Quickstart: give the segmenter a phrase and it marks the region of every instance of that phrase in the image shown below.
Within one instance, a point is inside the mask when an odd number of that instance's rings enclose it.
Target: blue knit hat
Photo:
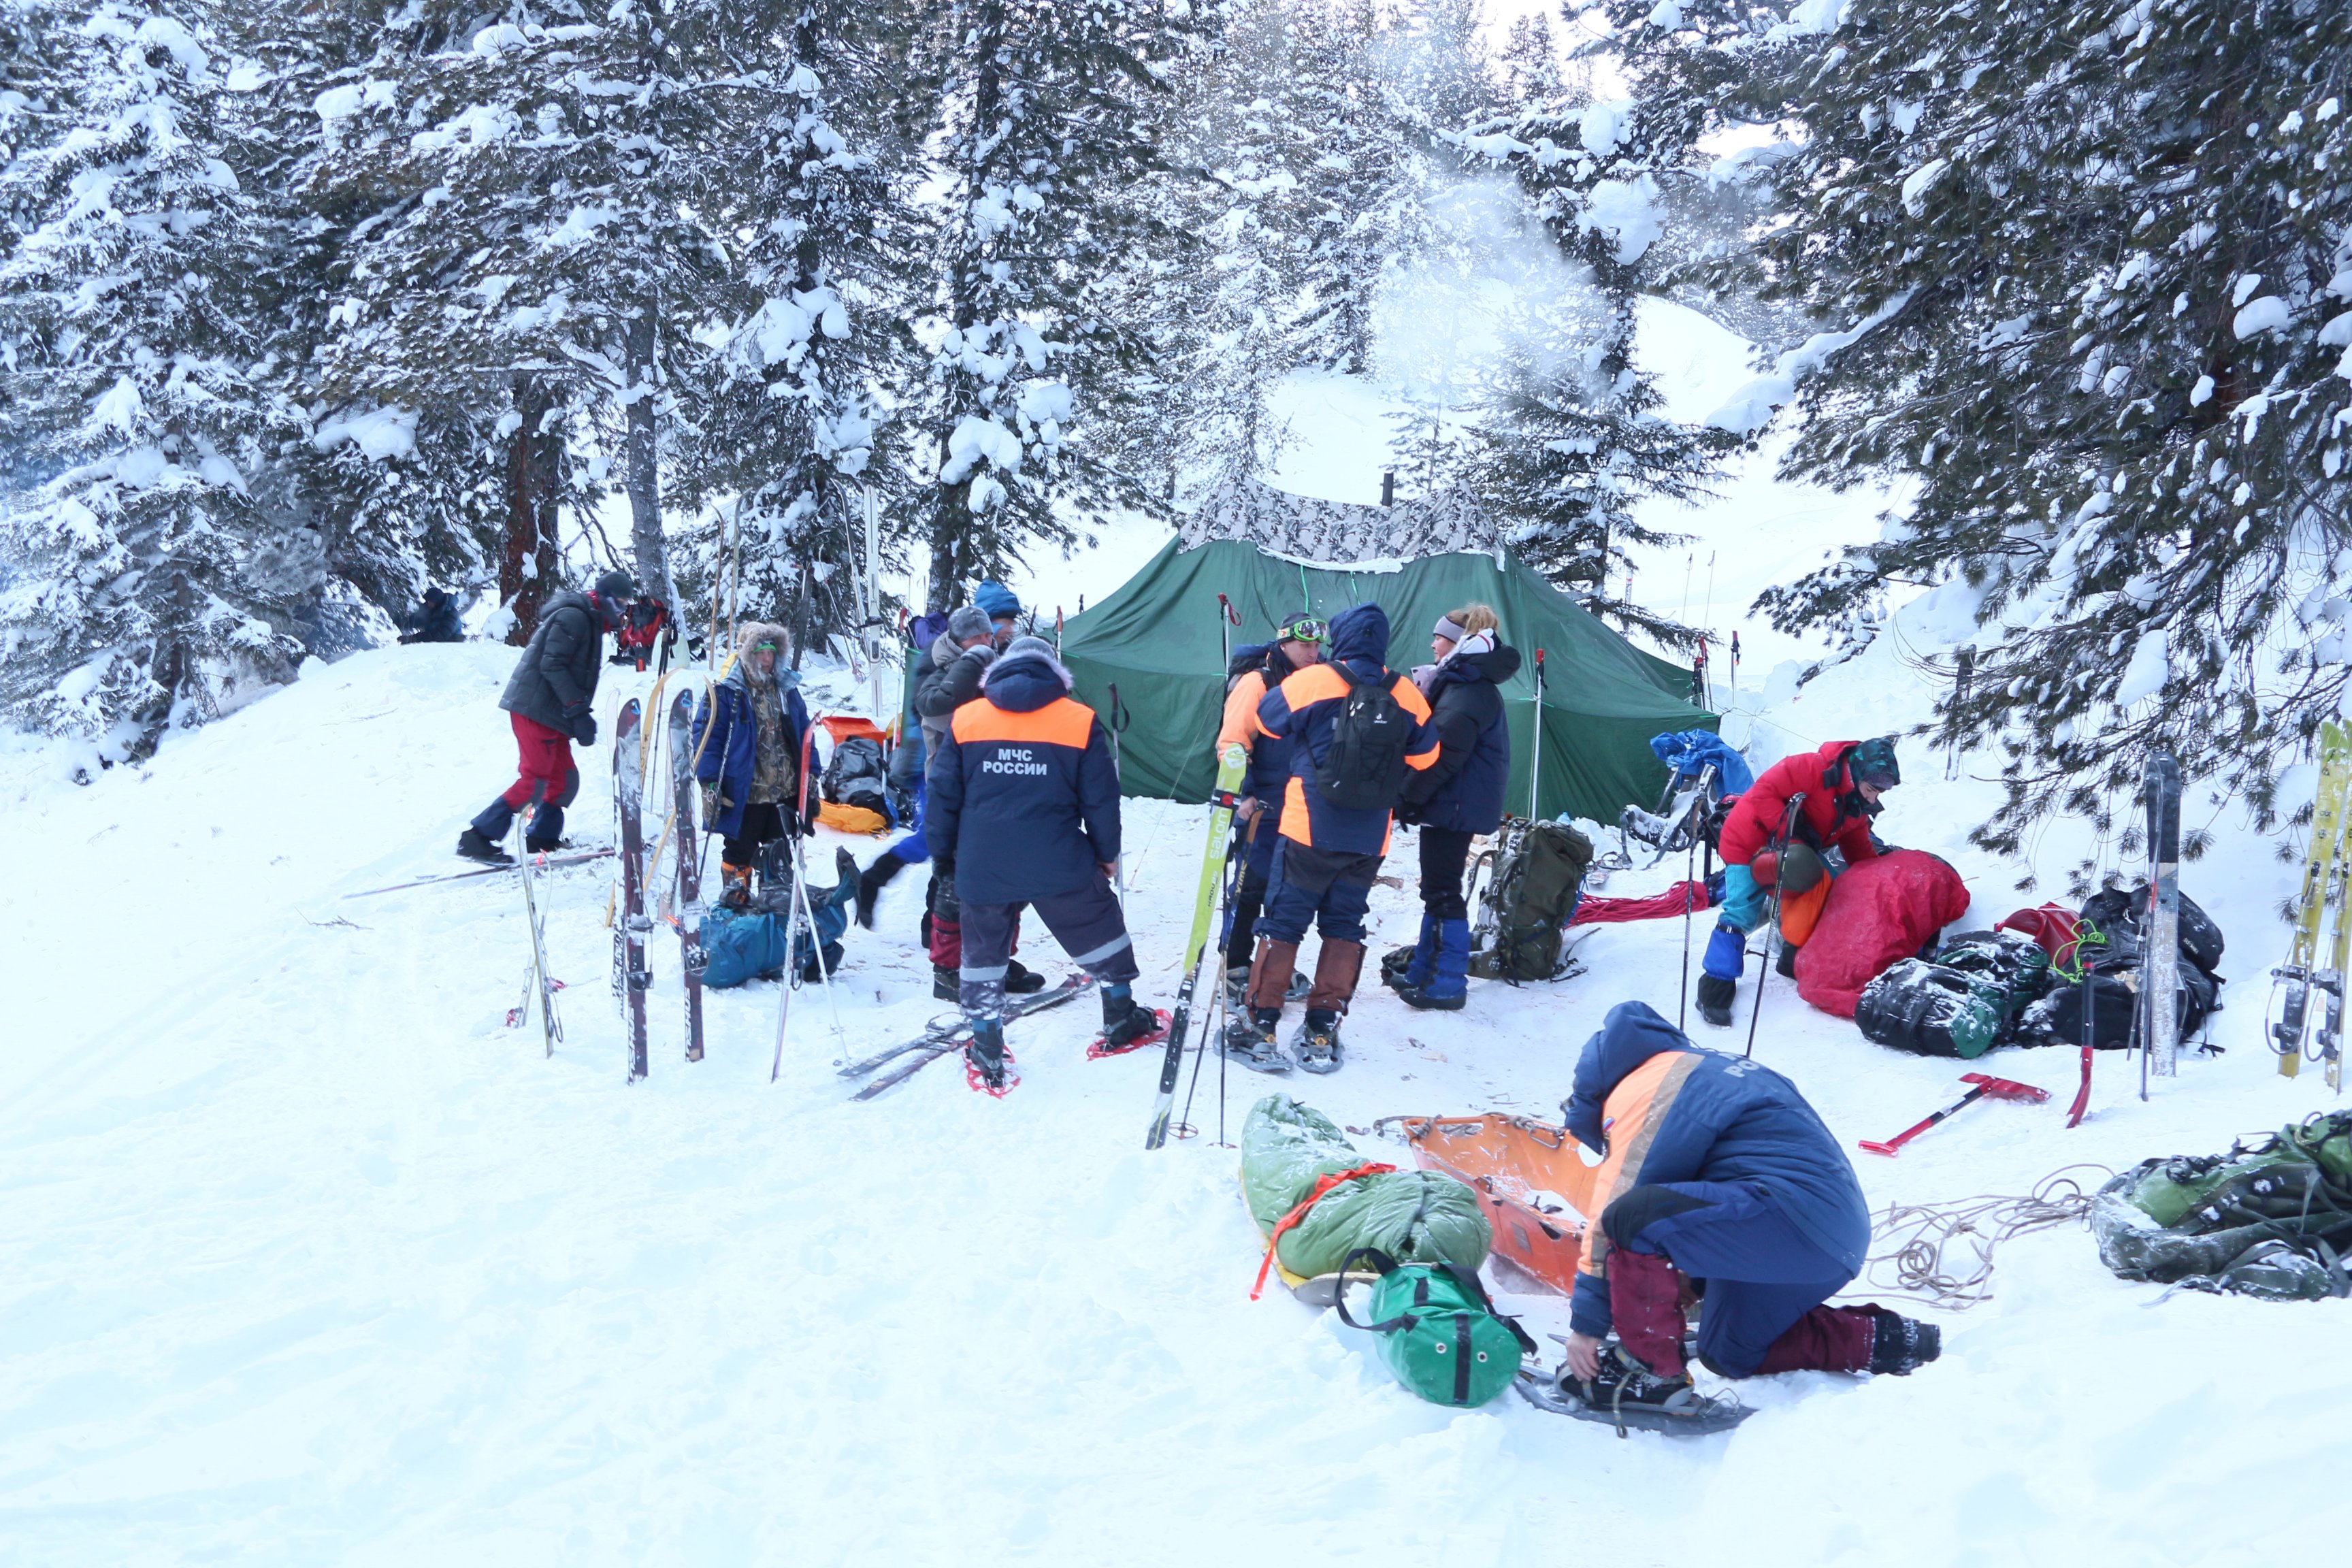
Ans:
[[[973,595],[973,602],[993,620],[1016,618],[1022,614],[1022,607],[1016,596],[1002,584],[992,581],[983,581]]]

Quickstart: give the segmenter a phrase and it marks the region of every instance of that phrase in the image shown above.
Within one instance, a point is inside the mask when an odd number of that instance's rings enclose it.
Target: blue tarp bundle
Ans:
[[[1655,735],[1649,745],[1660,761],[1675,773],[1694,777],[1710,763],[1717,768],[1725,796],[1741,795],[1753,785],[1754,774],[1743,757],[1714,732],[1697,730]]]

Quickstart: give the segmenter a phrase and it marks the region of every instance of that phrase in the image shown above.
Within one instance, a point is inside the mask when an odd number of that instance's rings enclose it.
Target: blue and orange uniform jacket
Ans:
[[[1341,853],[1386,854],[1391,830],[1390,809],[1349,810],[1334,806],[1324,798],[1314,777],[1317,765],[1328,754],[1337,713],[1352,688],[1334,665],[1344,663],[1359,680],[1389,679],[1391,691],[1416,726],[1407,746],[1407,764],[1423,770],[1436,763],[1441,746],[1428,703],[1409,679],[1385,670],[1390,625],[1378,605],[1360,605],[1342,613],[1332,624],[1331,661],[1298,670],[1265,695],[1257,710],[1257,721],[1266,735],[1292,740],[1290,773],[1278,826],[1283,837],[1307,847]]]
[[[1696,1047],[1644,1003],[1616,1005],[1586,1046],[1576,1070],[1573,1097],[1563,1105],[1568,1131],[1588,1149],[1603,1152],[1572,1299],[1571,1321],[1576,1331],[1600,1337],[1612,1325],[1605,1262],[1611,1246],[1598,1221],[1606,1205],[1637,1185],[1696,1182],[1759,1184],[1793,1226],[1851,1275],[1861,1268],[1871,1237],[1867,1206],[1846,1153],[1789,1079],[1748,1059]]]
[[[1118,783],[1106,732],[1092,710],[1068,697],[1068,673],[1048,655],[1007,653],[989,670],[982,696],[958,708],[927,775],[924,834],[934,859],[953,863],[958,899],[980,904],[1022,902],[1075,891],[1100,875],[1097,864],[1115,861],[1121,848]]]

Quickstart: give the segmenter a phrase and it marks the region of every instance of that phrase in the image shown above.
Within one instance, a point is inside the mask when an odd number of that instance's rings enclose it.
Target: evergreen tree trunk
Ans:
[[[519,647],[529,641],[548,595],[556,587],[559,558],[556,506],[562,452],[562,433],[541,429],[554,405],[551,390],[540,377],[519,372],[514,380],[514,410],[522,421],[512,434],[509,449],[507,522],[499,578],[500,597],[515,616],[507,641]]]
[[[629,379],[625,451],[626,487],[631,505],[633,552],[640,592],[667,605],[674,603],[674,593],[668,566],[661,515],[655,421],[655,325],[649,307],[629,321],[625,335],[626,370]]]

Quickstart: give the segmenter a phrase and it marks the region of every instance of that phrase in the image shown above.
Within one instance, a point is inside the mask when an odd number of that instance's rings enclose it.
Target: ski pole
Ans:
[[[1775,942],[1780,937],[1779,927],[1787,844],[1792,836],[1800,809],[1807,795],[1802,791],[1792,795],[1784,814],[1783,830],[1780,839],[1780,850],[1775,856],[1773,892],[1769,905],[1766,940],[1759,956],[1759,972],[1752,1005],[1750,1027],[1743,1058],[1751,1058],[1760,1013],[1761,998],[1772,967]]]
[[[1979,1099],[1990,1098],[2039,1105],[2050,1099],[2047,1091],[2029,1085],[1978,1073],[1962,1074],[1961,1080],[1977,1086],[1954,1102],[1938,1110],[1887,1142],[1859,1141],[1859,1147],[1864,1151],[1894,1157],[1904,1144]]]
[[[1108,686],[1110,712],[1106,727],[1113,753],[1115,780],[1120,780],[1120,737],[1129,722],[1129,716],[1120,701],[1116,682]],[[1114,890],[1124,916],[1124,857],[1113,864]],[[1120,792],[1123,795],[1123,782]]]
[[[1529,816],[1531,820],[1540,819],[1539,787],[1541,755],[1543,700],[1545,686],[1545,649],[1539,647],[1536,649],[1534,668],[1535,702],[1533,720],[1533,748],[1531,753]]]

